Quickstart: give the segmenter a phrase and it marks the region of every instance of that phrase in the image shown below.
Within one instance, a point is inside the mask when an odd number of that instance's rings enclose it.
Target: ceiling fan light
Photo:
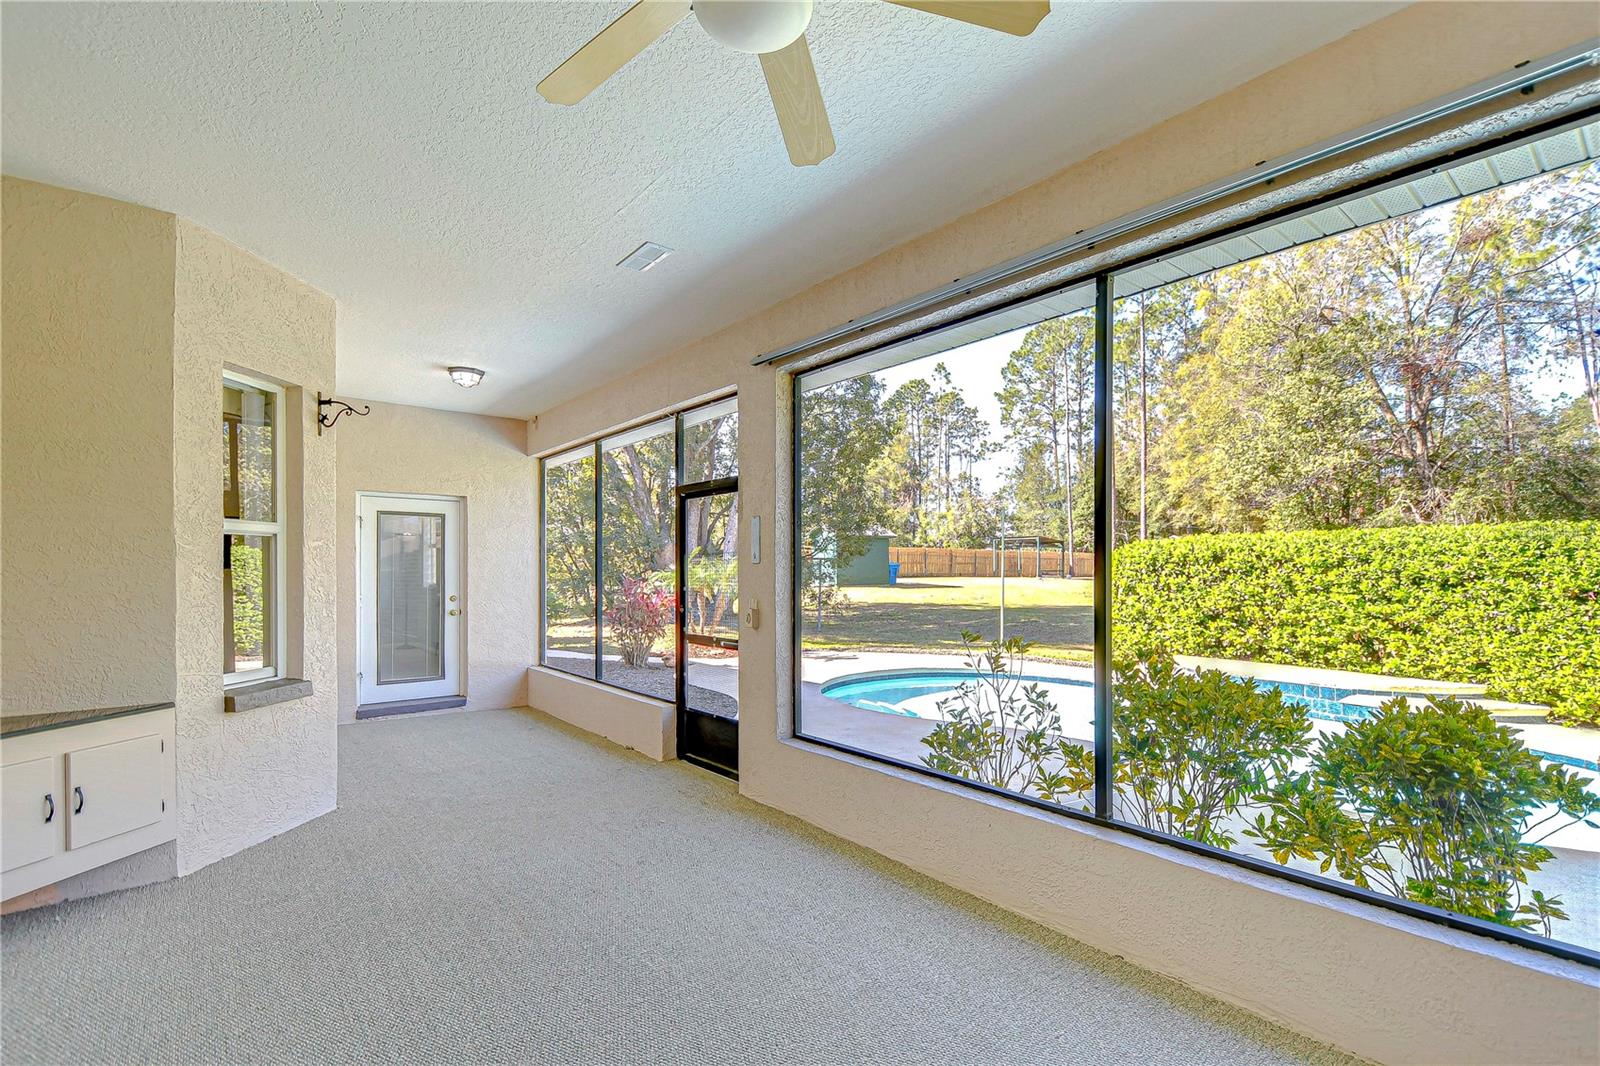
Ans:
[[[451,380],[460,387],[469,389],[477,386],[483,378],[485,373],[482,369],[464,366],[452,366],[447,369]]]
[[[695,0],[693,10],[702,27],[717,42],[729,48],[746,53],[759,54],[777,51],[786,47],[804,34],[812,17],[813,0]]]

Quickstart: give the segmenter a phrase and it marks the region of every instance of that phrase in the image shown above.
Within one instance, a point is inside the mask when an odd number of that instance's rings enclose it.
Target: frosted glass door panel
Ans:
[[[443,515],[378,512],[378,546],[377,663],[379,685],[443,678],[443,661],[445,528]]]

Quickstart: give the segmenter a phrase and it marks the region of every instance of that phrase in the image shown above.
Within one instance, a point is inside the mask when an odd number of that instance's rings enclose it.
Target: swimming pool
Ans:
[[[937,709],[937,702],[954,696],[959,685],[973,681],[973,671],[929,669],[877,674],[851,675],[822,684],[822,695],[865,709],[918,718],[944,719]],[[1041,684],[1056,702],[1057,709],[1065,717],[1070,707],[1081,701],[1092,711],[1092,681],[1037,675],[1022,675],[1021,682]]]
[[[972,670],[934,668],[844,676],[821,684],[821,695],[870,711],[938,721],[946,720],[937,704],[954,696],[958,687],[974,679]],[[1309,719],[1346,724],[1370,717],[1372,709],[1359,703],[1343,702],[1350,696],[1393,696],[1424,697],[1425,693],[1337,687],[1252,679],[1259,690],[1280,689],[1286,702],[1303,706]],[[1021,676],[1021,682],[1041,685],[1061,717],[1062,734],[1079,739],[1092,739],[1094,713],[1092,680],[1030,674]],[[1529,749],[1547,760],[1580,769],[1600,771],[1600,762],[1572,755]]]

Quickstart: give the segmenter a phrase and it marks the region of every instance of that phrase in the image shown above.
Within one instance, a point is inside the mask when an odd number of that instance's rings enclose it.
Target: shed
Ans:
[[[841,586],[881,586],[889,584],[889,552],[890,542],[896,538],[893,534],[874,532],[864,536],[866,551],[838,567],[837,584]]]

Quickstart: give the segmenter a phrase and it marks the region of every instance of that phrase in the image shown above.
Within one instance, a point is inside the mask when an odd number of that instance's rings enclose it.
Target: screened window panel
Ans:
[[[595,676],[596,625],[595,594],[597,573],[595,549],[595,462],[592,448],[584,448],[579,455],[543,463],[543,573],[544,577],[542,658],[545,666],[588,677]]]

